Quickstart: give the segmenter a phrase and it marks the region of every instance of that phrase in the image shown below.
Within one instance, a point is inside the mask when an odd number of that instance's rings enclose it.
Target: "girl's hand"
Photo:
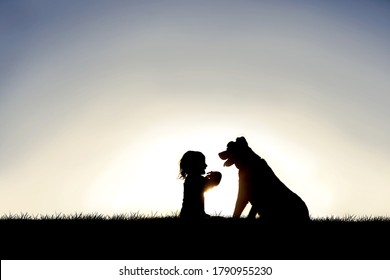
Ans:
[[[222,174],[220,172],[216,171],[210,171],[212,172],[208,172],[206,176],[207,179],[210,180],[210,184],[214,186],[218,185],[220,183],[222,176]]]

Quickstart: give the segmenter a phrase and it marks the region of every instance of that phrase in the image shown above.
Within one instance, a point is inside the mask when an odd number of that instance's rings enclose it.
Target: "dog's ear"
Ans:
[[[248,144],[245,138],[246,137],[241,136],[243,137],[237,137],[236,140],[237,144],[239,144],[241,146],[248,147]]]

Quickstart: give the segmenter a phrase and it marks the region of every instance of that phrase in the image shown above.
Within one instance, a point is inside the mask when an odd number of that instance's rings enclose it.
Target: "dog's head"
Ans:
[[[227,150],[223,151],[218,154],[219,156],[222,160],[226,160],[224,164],[224,166],[230,166],[234,164],[235,164],[237,168],[240,168],[244,162],[245,159],[247,154],[251,151],[245,138],[243,137],[238,137],[234,143],[234,141],[230,141],[227,145]]]

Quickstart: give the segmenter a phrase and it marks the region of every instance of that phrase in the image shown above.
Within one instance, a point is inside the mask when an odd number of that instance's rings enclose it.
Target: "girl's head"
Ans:
[[[195,151],[187,151],[182,157],[180,161],[180,177],[184,179],[185,178],[190,174],[195,174],[199,175],[201,174],[205,174],[205,170],[207,166],[205,162],[205,157],[201,152]]]

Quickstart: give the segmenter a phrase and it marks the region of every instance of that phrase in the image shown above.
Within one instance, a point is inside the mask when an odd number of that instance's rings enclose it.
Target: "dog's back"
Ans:
[[[248,188],[252,189],[253,196],[252,194],[251,204],[254,205],[261,216],[263,220],[288,221],[306,221],[310,220],[309,211],[304,201],[295,193],[286,186],[276,175],[264,159],[259,157],[255,167],[249,169],[248,172],[253,174],[249,175],[250,180],[246,180],[245,184],[249,184]]]

